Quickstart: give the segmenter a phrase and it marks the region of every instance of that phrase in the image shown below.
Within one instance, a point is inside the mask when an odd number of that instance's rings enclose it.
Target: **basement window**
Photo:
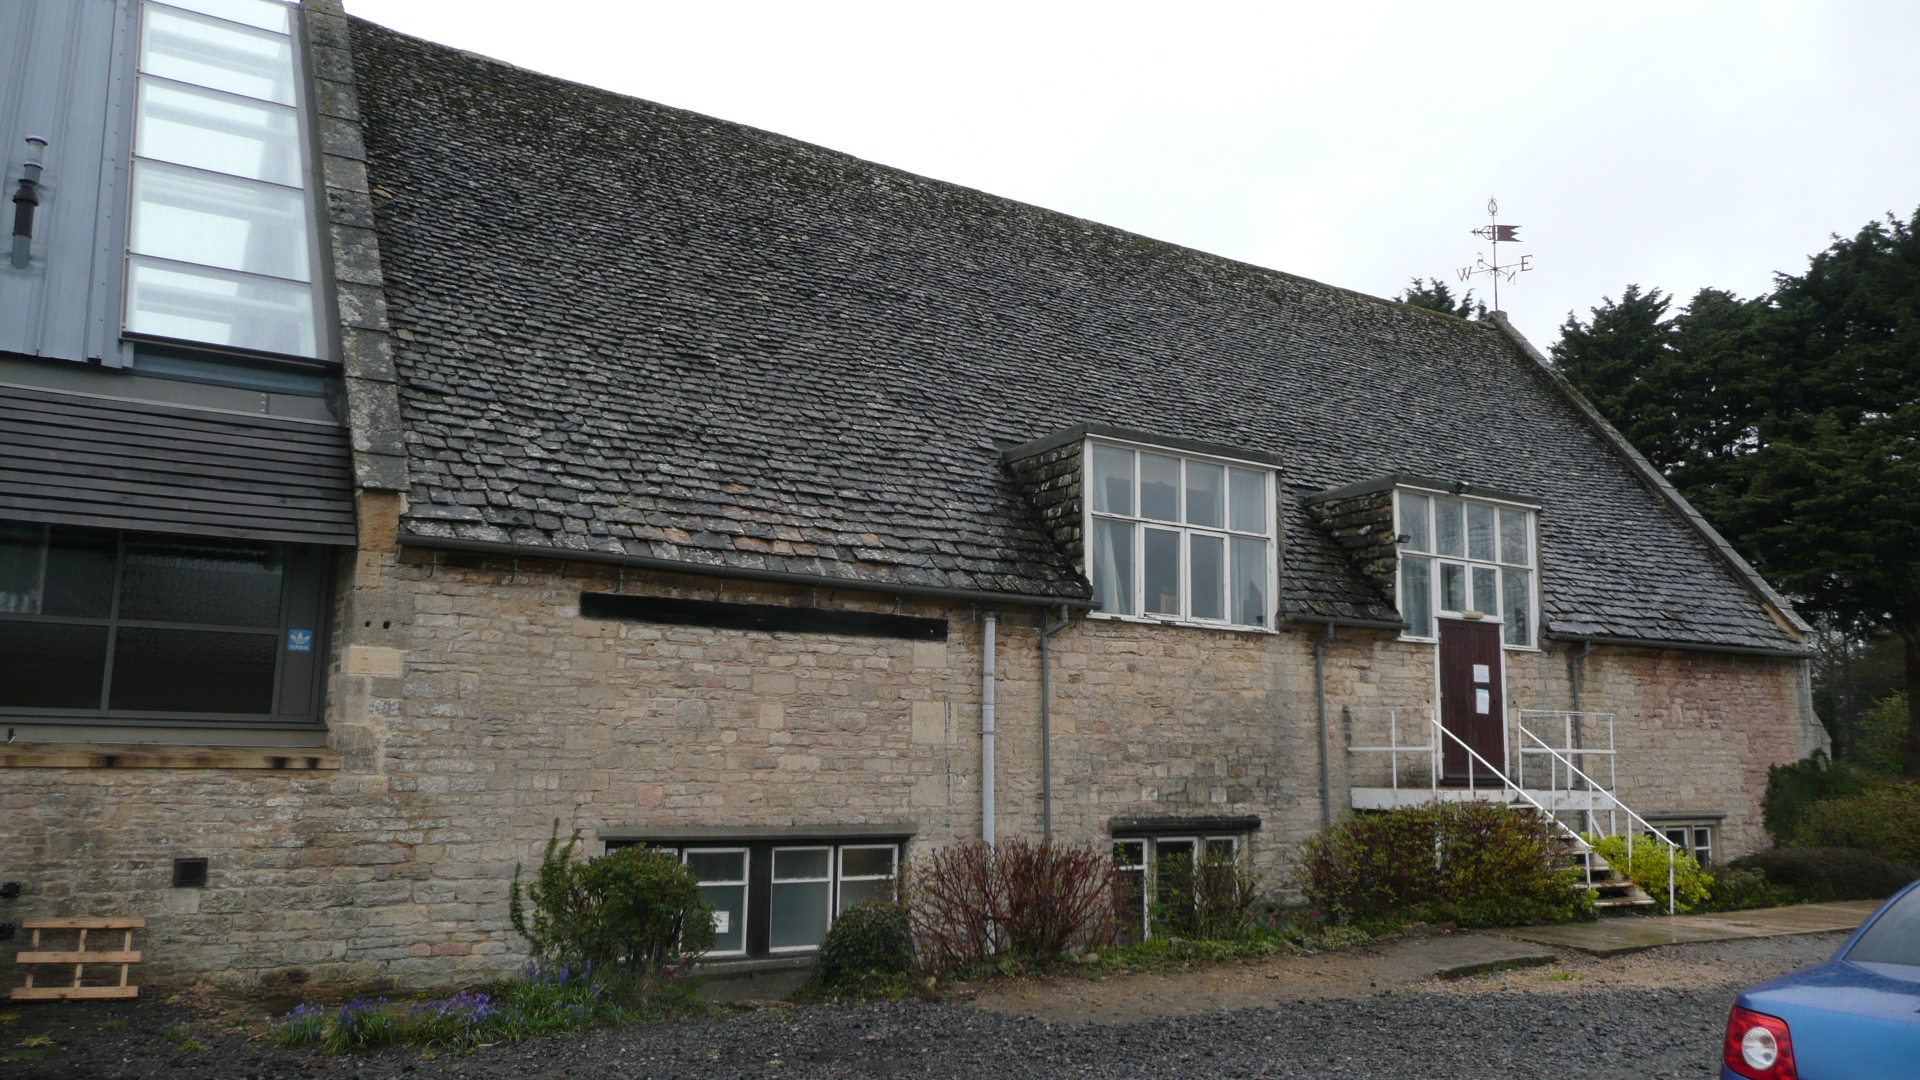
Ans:
[[[1234,857],[1246,840],[1244,833],[1210,835],[1121,837],[1114,841],[1112,850],[1114,865],[1125,883],[1128,923],[1143,938],[1152,935],[1154,907],[1170,898],[1171,879],[1182,870],[1191,873],[1203,855]]]

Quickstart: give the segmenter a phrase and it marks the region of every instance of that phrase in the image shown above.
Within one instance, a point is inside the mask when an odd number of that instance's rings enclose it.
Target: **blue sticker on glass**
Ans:
[[[313,644],[314,631],[302,629],[289,629],[288,634],[287,649],[291,652],[311,652]]]

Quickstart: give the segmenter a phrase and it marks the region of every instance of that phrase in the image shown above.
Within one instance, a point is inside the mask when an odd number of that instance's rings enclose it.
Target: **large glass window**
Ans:
[[[1090,518],[1088,564],[1101,614],[1140,615],[1206,623],[1259,627],[1271,626],[1273,565],[1272,470],[1090,442],[1088,481]]]
[[[832,872],[832,847],[809,847],[805,848],[780,848],[773,851],[772,865],[770,950],[777,951],[816,948],[823,941],[831,920]]]
[[[114,719],[311,721],[316,709],[320,599],[325,573],[323,549],[274,542],[111,531],[70,526],[0,521],[0,715],[52,720]]]
[[[320,354],[313,281],[312,195],[298,106],[299,72],[289,7],[278,0],[148,0],[144,5],[135,132],[126,316],[128,331],[267,352],[310,357]]]
[[[748,888],[748,852],[745,848],[724,850],[689,850],[683,854],[688,869],[698,882],[701,895],[713,908],[714,943],[711,950],[713,955],[736,955],[745,953]]]
[[[1400,607],[1412,638],[1433,638],[1435,615],[1499,619],[1506,645],[1532,646],[1535,620],[1533,512],[1529,509],[1402,490],[1397,495],[1400,542]]]

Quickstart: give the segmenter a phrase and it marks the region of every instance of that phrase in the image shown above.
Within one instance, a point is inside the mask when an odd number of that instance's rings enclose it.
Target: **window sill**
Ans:
[[[341,755],[322,747],[271,747],[131,745],[77,743],[55,744],[12,743],[0,745],[0,768],[98,768],[225,769],[256,769],[293,771],[338,770],[341,766]]]
[[[1274,628],[1223,623],[1126,615],[1091,611],[1086,614],[1087,619],[1126,623],[1138,625],[1174,627],[1221,631],[1234,633],[1271,635],[1279,632]]]

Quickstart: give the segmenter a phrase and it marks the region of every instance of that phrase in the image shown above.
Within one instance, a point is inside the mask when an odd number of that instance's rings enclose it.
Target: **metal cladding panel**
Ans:
[[[0,518],[163,532],[350,545],[356,538],[349,436],[344,427],[0,384]]]
[[[97,359],[117,366],[119,287],[124,250],[123,230],[127,116],[126,87],[135,8],[133,0],[0,0],[0,160],[5,166],[3,198],[10,244],[13,196],[23,173],[30,136],[47,140],[28,265],[20,270],[0,256],[0,351],[67,360]]]

